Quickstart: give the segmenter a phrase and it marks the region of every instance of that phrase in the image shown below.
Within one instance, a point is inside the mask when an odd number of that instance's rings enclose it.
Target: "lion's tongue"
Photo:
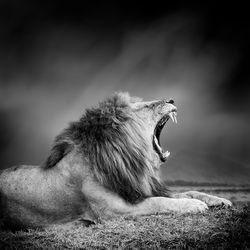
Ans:
[[[170,153],[171,152],[167,151],[163,153],[162,148],[161,148],[155,135],[154,136],[154,141],[157,148],[158,153],[161,155],[162,160],[164,160],[164,161],[169,157]]]

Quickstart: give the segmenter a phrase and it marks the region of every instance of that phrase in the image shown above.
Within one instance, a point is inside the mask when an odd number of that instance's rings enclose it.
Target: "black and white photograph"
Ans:
[[[239,1],[235,3],[214,1],[197,2],[155,1],[32,1],[0,0],[0,249],[194,249],[250,249],[250,18],[248,4]]]

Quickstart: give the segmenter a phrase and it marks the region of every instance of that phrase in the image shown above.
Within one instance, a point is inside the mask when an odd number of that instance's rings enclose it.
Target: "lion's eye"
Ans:
[[[158,105],[156,103],[152,103],[152,104],[147,105],[147,109],[148,108],[152,109],[156,107]]]

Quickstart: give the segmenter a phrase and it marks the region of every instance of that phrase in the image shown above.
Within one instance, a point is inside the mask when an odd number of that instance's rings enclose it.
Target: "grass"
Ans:
[[[98,224],[83,228],[82,224],[58,226],[44,230],[37,230],[21,231],[14,233],[7,231],[0,232],[0,249],[250,249],[250,204],[248,205],[238,205],[230,209],[220,208],[213,208],[202,214],[190,214],[182,215],[170,214],[135,217],[127,217]]]

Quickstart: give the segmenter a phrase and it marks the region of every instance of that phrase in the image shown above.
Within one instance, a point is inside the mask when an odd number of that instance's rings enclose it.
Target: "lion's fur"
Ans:
[[[70,126],[57,137],[50,155],[45,163],[44,168],[51,168],[57,164],[60,160],[76,146],[80,148],[84,158],[88,161],[95,176],[99,183],[114,192],[118,194],[127,201],[134,203],[152,195],[157,196],[169,196],[168,191],[161,183],[153,168],[154,164],[151,155],[156,153],[152,152],[151,140],[144,137],[145,124],[141,119],[130,107],[131,97],[127,94],[117,94],[103,102],[96,108],[88,109],[82,118],[78,121],[70,124]],[[134,101],[139,99],[131,99]]]
[[[161,160],[153,145],[154,132],[156,125],[162,118],[177,110],[172,101],[162,100],[163,101],[143,102],[137,98],[132,98],[128,94],[119,93],[101,103],[97,108],[87,109],[79,121],[71,123],[62,133],[57,136],[47,160],[40,166],[31,166],[21,165],[4,170],[0,175],[0,221],[11,228],[43,227],[58,223],[71,222],[77,220],[85,222],[95,222],[99,220],[121,215],[138,215],[160,213],[165,213],[169,211],[184,212],[197,212],[207,210],[207,205],[202,200],[211,205],[225,204],[230,205],[230,201],[202,193],[192,192],[172,196],[164,185],[162,185],[159,176],[159,171]]]
[[[5,209],[1,216],[6,218],[7,223],[11,222],[29,227],[38,226],[45,226],[55,222],[62,222],[80,217],[94,222],[103,213],[99,211],[110,210],[106,207],[111,204],[137,204],[148,197],[157,196],[169,196],[168,190],[161,184],[159,176],[159,157],[152,147],[152,138],[147,134],[147,123],[131,108],[133,103],[140,102],[140,98],[133,98],[125,93],[118,93],[102,102],[95,108],[87,109],[79,121],[73,122],[60,134],[56,138],[47,160],[40,166],[20,166],[4,170],[0,177],[0,190],[3,196],[1,207]],[[102,205],[102,210],[92,202],[94,194],[99,197],[102,192],[105,197],[110,196],[109,204],[104,200]]]

